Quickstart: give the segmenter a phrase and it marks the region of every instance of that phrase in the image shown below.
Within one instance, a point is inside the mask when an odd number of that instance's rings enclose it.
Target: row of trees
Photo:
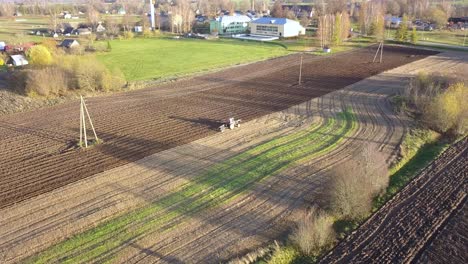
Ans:
[[[50,15],[51,9],[57,9],[69,11],[74,14],[78,14],[79,12],[86,13],[89,8],[91,8],[103,13],[107,12],[114,13],[123,8],[128,14],[139,14],[144,13],[147,9],[147,1],[135,0],[117,0],[111,4],[106,4],[101,0],[91,0],[75,1],[71,4],[67,4],[62,1],[36,0],[24,0],[17,4],[10,2],[0,2],[0,16],[12,16],[16,11],[28,15]]]
[[[323,49],[326,46],[336,46],[342,44],[343,40],[347,39],[349,35],[351,25],[349,16],[347,12],[343,12],[332,15],[324,15],[319,17],[319,20],[317,32],[318,37],[320,40],[320,44]]]
[[[98,91],[120,90],[126,82],[122,72],[116,69],[110,70],[100,62],[92,55],[80,55],[64,54],[62,50],[57,48],[55,44],[46,42],[43,44],[37,45],[28,50],[27,56],[31,65],[27,68],[19,71],[14,71],[10,77],[11,85],[15,88],[17,92],[30,96],[53,96],[64,95],[73,90],[79,90],[91,92]]]

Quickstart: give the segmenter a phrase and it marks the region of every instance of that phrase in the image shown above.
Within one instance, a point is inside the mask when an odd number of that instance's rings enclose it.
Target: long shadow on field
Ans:
[[[69,142],[70,140],[70,136],[64,133],[59,133],[56,131],[52,131],[45,129],[39,128],[27,127],[20,125],[3,121],[0,121],[0,129],[6,129],[16,133],[25,135],[29,135],[49,140],[51,140],[62,143],[65,142]]]
[[[275,157],[255,162],[255,156],[250,154],[237,161],[220,166],[216,164],[238,154],[229,147],[218,148],[214,145],[202,145],[193,143],[188,146],[173,149],[169,152],[162,152],[135,162],[131,166],[144,168],[137,170],[106,186],[118,193],[125,193],[129,196],[144,201],[145,206],[116,219],[110,220],[110,226],[117,226],[129,216],[128,223],[111,232],[107,232],[103,224],[98,227],[103,229],[102,235],[85,244],[81,244],[71,251],[86,252],[97,244],[108,243],[115,245],[94,257],[98,259],[110,259],[124,247],[136,244],[143,250],[131,260],[134,262],[164,256],[176,257],[180,259],[195,259],[213,263],[213,252],[220,252],[216,259],[228,259],[241,254],[251,245],[257,246],[277,238],[285,231],[284,227],[278,228],[277,221],[290,213],[292,209],[310,202],[305,196],[315,191],[320,182],[313,167],[299,166],[291,173],[281,172],[265,182],[261,180],[271,174],[269,170],[261,175],[250,178],[249,173],[266,163],[266,169],[276,166]],[[178,146],[172,142],[162,142],[141,138],[126,136],[125,144],[109,141],[88,151],[98,151],[118,159],[126,159],[129,154],[143,147],[147,148],[156,145]],[[357,95],[371,98],[362,101],[362,105],[370,104],[377,92],[370,90]],[[247,199],[238,201],[234,196],[244,189],[250,190]],[[121,136],[97,130],[99,136],[108,139],[117,138]],[[111,206],[115,205],[108,192],[100,199]],[[311,104],[306,104],[304,108],[311,112]],[[194,230],[184,227],[184,223],[189,223]],[[242,238],[250,238],[241,244],[237,241]],[[253,162],[247,168],[243,163],[249,161]],[[226,208],[224,202],[228,200],[231,207]],[[167,230],[171,230],[171,237],[165,236]],[[326,137],[328,132],[318,135]],[[290,227],[293,223],[282,223]],[[100,202],[99,207],[107,207]],[[97,210],[90,207],[87,211]],[[237,147],[235,141],[231,147]],[[195,242],[190,239],[197,236]],[[185,187],[179,187],[185,182]],[[227,241],[218,243],[212,241]],[[379,84],[378,80],[372,84]],[[256,202],[250,203],[253,198]]]
[[[220,126],[224,123],[222,120],[212,119],[204,118],[200,118],[194,119],[181,117],[175,116],[169,116],[169,118],[170,118],[187,122],[198,125],[204,126],[209,128],[209,129],[218,131]]]

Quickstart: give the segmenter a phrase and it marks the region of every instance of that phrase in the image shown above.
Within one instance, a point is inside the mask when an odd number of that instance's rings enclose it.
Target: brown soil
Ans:
[[[363,263],[367,262],[390,263],[407,263],[417,260],[427,244],[457,208],[465,202],[467,187],[466,183],[468,162],[468,138],[465,138],[447,150],[420,173],[418,177],[411,182],[391,200],[387,203],[357,230],[342,242],[329,254],[322,259],[320,263]],[[455,245],[448,244],[450,251],[443,253],[447,254],[453,251],[458,251],[453,256],[444,255],[448,263],[458,263],[460,254],[466,254],[466,244],[460,248]],[[451,236],[446,237],[446,242],[452,242]],[[420,259],[423,263],[427,263],[424,258]],[[466,234],[466,230],[462,231]]]
[[[448,220],[446,224],[439,230],[430,243],[420,254],[416,259],[415,263],[468,263],[468,254],[466,250],[468,243],[468,203],[465,196],[465,200],[461,205]]]
[[[226,70],[211,74],[142,90],[112,96],[88,99],[88,106],[96,127],[98,135],[105,143],[85,151],[73,149],[79,132],[78,113],[78,101],[27,113],[22,113],[0,118],[0,165],[0,208],[5,207],[106,170],[137,160],[157,152],[171,148],[217,133],[218,120],[233,116],[248,121],[272,112],[279,111],[341,88],[375,74],[422,58],[435,52],[388,46],[383,64],[370,63],[375,47],[328,57],[319,58],[305,55],[302,86],[296,86],[299,56],[290,56]]]
[[[167,226],[175,229],[144,233],[144,237],[137,237],[104,254],[93,261],[102,262],[115,256],[120,263],[217,263],[242,255],[253,248],[267,244],[279,238],[293,226],[294,222],[307,206],[314,202],[314,195],[326,175],[323,171],[349,158],[363,142],[377,142],[390,163],[394,158],[405,131],[406,121],[395,115],[389,102],[389,96],[399,92],[407,85],[408,77],[422,69],[426,71],[459,70],[467,66],[465,57],[454,54],[442,53],[395,69],[364,80],[342,89],[293,107],[258,118],[244,124],[240,129],[215,134],[184,145],[159,152],[142,159],[81,180],[0,210],[0,262],[15,263],[56,243],[99,224],[111,218],[150,203],[157,203],[164,196],[185,184],[211,166],[262,142],[280,136],[306,129],[311,123],[325,122],[343,108],[352,107],[357,117],[358,130],[340,144],[338,148],[322,156],[256,183],[249,187],[249,191],[236,197],[233,201],[219,207],[191,213],[167,222]],[[122,230],[129,230],[144,223],[144,219],[129,224]]]

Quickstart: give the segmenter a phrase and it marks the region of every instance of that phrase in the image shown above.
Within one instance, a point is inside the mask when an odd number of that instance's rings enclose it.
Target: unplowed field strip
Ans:
[[[305,55],[302,86],[294,85],[297,81],[299,57],[294,55],[231,69],[147,89],[110,96],[89,99],[88,104],[98,135],[105,143],[86,151],[67,150],[75,142],[79,132],[78,115],[78,103],[74,102],[33,112],[16,114],[0,118],[0,208],[5,207],[106,170],[141,159],[154,153],[188,143],[215,133],[217,124],[214,120],[224,119],[231,115],[248,121],[273,112],[280,111],[351,84],[375,74],[426,57],[434,52],[397,47],[387,47],[384,63],[370,63],[375,47],[338,55],[320,58]]]
[[[409,263],[415,259],[431,238],[458,207],[465,202],[467,193],[468,159],[468,138],[465,138],[447,150],[420,173],[414,180],[370,218],[367,222],[340,244],[328,255],[320,263],[362,263],[367,262],[390,263]]]

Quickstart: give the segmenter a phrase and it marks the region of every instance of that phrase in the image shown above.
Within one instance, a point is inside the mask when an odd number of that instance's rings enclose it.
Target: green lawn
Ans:
[[[45,263],[58,262],[65,263],[88,262],[112,262],[118,252],[130,242],[135,241],[151,233],[161,233],[176,227],[186,219],[231,201],[240,194],[253,188],[254,184],[295,165],[324,154],[337,147],[342,140],[353,133],[357,127],[355,116],[350,112],[339,113],[335,119],[328,119],[326,123],[313,125],[308,129],[265,142],[212,167],[208,168],[207,172],[194,178],[189,182],[161,198],[144,207],[118,217],[51,247],[38,255],[26,260],[27,263]]]
[[[278,45],[266,44],[255,42],[247,42],[235,40],[208,40],[186,39],[156,38],[143,39],[142,37],[130,40],[117,40],[111,41],[112,52],[102,53],[97,56],[104,64],[110,68],[117,67],[121,69],[128,81],[146,80],[185,75],[237,64],[259,60],[288,54],[288,50]]]
[[[14,17],[12,18],[0,18],[0,41],[14,42],[33,41],[40,41],[44,38],[41,36],[30,35],[29,32],[47,28],[47,18],[43,17]]]
[[[418,37],[420,41],[433,42],[460,46],[464,46],[465,36],[465,32],[460,30],[453,31],[443,30],[436,30],[432,31],[417,31]],[[386,37],[389,39],[393,39],[395,35],[396,29],[386,29]],[[468,35],[466,41],[465,46],[468,46]]]

